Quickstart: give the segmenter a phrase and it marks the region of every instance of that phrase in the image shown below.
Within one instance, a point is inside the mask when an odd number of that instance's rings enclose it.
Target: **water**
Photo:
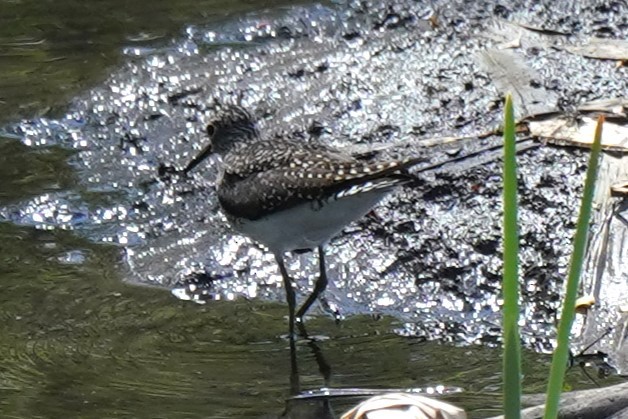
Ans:
[[[66,232],[32,230],[1,224],[2,277],[0,345],[2,352],[0,411],[3,417],[192,417],[258,417],[264,414],[280,415],[289,387],[290,368],[284,305],[258,301],[220,302],[203,307],[178,301],[163,290],[122,284],[116,267],[117,249],[85,242]],[[336,327],[330,318],[311,321],[311,329],[325,332],[330,338],[318,344],[332,370],[330,385],[349,387],[417,387],[447,382],[453,385],[463,385],[484,399],[486,387],[498,385],[498,366],[492,359],[496,351],[477,348],[467,367],[482,371],[482,379],[474,374],[472,380],[456,377],[460,371],[448,371],[449,364],[433,359],[445,352],[463,358],[469,354],[469,349],[444,348],[399,337],[391,333],[393,319],[374,320],[368,317],[355,317]],[[311,350],[304,342],[297,349],[303,389],[320,388],[325,384]],[[77,261],[67,256],[78,252],[82,255]]]
[[[0,54],[2,58],[2,71],[0,75],[0,120],[5,121],[18,117],[31,117],[35,114],[59,114],[67,103],[79,90],[107,77],[108,73],[121,61],[121,49],[126,48],[139,48],[154,49],[169,44],[174,36],[178,36],[185,26],[196,23],[221,22],[227,15],[295,3],[290,1],[272,0],[247,1],[203,0],[198,1],[180,0],[174,2],[161,0],[151,3],[150,7],[139,1],[112,0],[87,4],[79,0],[65,0],[61,2],[39,2],[35,0],[18,1],[3,1],[0,5]]]
[[[285,407],[284,399],[289,395],[290,373],[289,350],[286,338],[286,307],[280,304],[255,301],[220,302],[203,306],[178,301],[161,289],[128,285],[121,282],[115,262],[118,256],[117,248],[85,242],[66,232],[31,230],[0,223],[2,274],[0,346],[3,361],[0,370],[0,414],[4,417],[209,417],[280,417]],[[344,387],[399,388],[427,387],[442,384],[464,387],[465,393],[448,398],[481,416],[496,413],[500,376],[499,350],[480,347],[459,348],[400,337],[391,332],[400,325],[393,319],[355,316],[336,326],[331,318],[317,318],[309,323],[310,329],[328,336],[317,344],[332,372],[327,386]],[[297,350],[302,390],[321,388],[326,384],[312,348],[301,341]],[[542,376],[548,366],[547,357],[526,354],[526,373]],[[331,403],[339,413],[356,400],[342,399]],[[530,392],[543,391],[542,384],[527,384]],[[82,254],[77,262],[67,258],[72,252]]]
[[[133,205],[134,195],[154,171],[152,166],[143,173],[137,151],[142,132],[134,131],[133,120],[126,128],[128,142],[112,141],[111,149],[122,149],[136,171],[88,170],[98,163],[111,147],[103,139],[101,148],[94,147],[96,135],[84,143],[80,133],[99,131],[82,118],[57,119],[74,96],[86,96],[87,89],[105,90],[99,83],[114,72],[120,81],[126,74],[117,67],[146,60],[149,67],[161,68],[164,57],[176,48],[179,59],[200,45],[209,51],[227,46],[237,52],[249,41],[246,36],[229,36],[245,11],[276,5],[281,2],[153,2],[148,10],[144,2],[55,2],[54,6],[29,1],[18,4],[3,2],[2,18],[11,22],[0,26],[4,67],[0,81],[0,113],[7,124],[22,117],[46,116],[33,122],[33,135],[15,137],[10,129],[0,140],[0,202],[6,222],[0,224],[0,417],[171,417],[279,417],[285,414],[291,374],[285,305],[280,302],[281,290],[275,282],[261,283],[258,298],[210,301],[203,306],[175,299],[166,288],[140,286],[138,279],[129,284],[128,252],[135,238],[103,240],[118,236]],[[458,347],[400,335],[407,327],[403,318],[378,315],[351,315],[339,325],[323,315],[308,321],[309,331],[320,338],[316,349],[302,341],[296,347],[301,390],[334,387],[410,388],[443,385],[461,387],[465,391],[447,399],[466,408],[475,418],[499,413],[500,350],[477,345]],[[531,393],[544,391],[548,356],[524,353],[525,390]],[[164,242],[157,242],[158,257],[178,259],[168,242],[184,224],[186,213],[170,214],[171,208],[164,204],[155,220],[175,219],[171,226],[159,225],[154,231],[164,234]],[[142,158],[181,157],[173,151],[191,152],[189,143],[177,143],[176,147],[151,149]],[[244,20],[244,28],[253,28],[253,42],[263,43],[272,25]],[[576,369],[568,374],[569,387],[591,387],[591,383]],[[147,185],[147,202],[152,205],[170,186]],[[373,302],[346,302],[345,313],[362,313]],[[333,400],[332,409],[338,414],[357,400]],[[199,201],[211,196],[211,189],[193,184]],[[174,269],[171,262],[144,268],[151,272]],[[251,258],[265,261],[269,274],[277,276],[260,249]],[[134,182],[131,187],[112,188],[111,184],[122,179]],[[326,72],[321,63],[302,74]],[[388,269],[385,252],[375,256]],[[106,178],[100,182],[86,179],[98,174]],[[80,116],[84,102],[74,101]],[[223,231],[218,227],[210,233],[219,236]],[[214,34],[200,28],[215,27]],[[434,323],[434,330],[447,329]]]

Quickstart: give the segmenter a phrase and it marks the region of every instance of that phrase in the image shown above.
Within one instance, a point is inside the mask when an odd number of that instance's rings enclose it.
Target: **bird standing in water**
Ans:
[[[383,198],[397,187],[412,180],[404,171],[425,159],[414,159],[367,162],[320,144],[308,144],[301,141],[281,138],[265,139],[260,135],[253,116],[240,106],[228,106],[206,127],[210,142],[182,171],[187,174],[210,155],[215,154],[221,158],[221,174],[217,183],[217,193],[220,205],[234,230],[264,245],[273,253],[282,276],[289,308],[290,338],[294,337],[295,322],[302,328],[304,315],[325,289],[328,283],[325,262],[324,245],[348,224],[364,216]],[[318,249],[320,272],[313,291],[297,311],[294,284],[285,267],[284,256],[286,252],[310,250]]]

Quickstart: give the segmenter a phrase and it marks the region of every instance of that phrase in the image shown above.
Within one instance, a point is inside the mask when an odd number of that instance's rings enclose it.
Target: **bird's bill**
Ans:
[[[183,173],[186,174],[190,172],[192,170],[208,157],[208,156],[212,154],[212,147],[211,143],[207,146],[184,168]]]

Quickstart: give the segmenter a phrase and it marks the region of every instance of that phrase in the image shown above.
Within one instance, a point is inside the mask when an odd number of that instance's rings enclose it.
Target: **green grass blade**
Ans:
[[[568,361],[570,331],[574,317],[578,285],[584,261],[587,244],[587,240],[595,183],[597,175],[601,146],[602,126],[605,118],[600,115],[596,128],[594,141],[592,146],[589,164],[587,171],[583,196],[581,203],[580,212],[574,240],[574,244],[565,296],[559,326],[557,340],[557,347],[553,357],[547,393],[547,397],[544,418],[549,419],[557,418],[558,414],[560,397]]]
[[[520,417],[521,382],[520,341],[518,325],[519,315],[518,250],[517,180],[515,124],[512,99],[510,95],[506,96],[504,130],[504,173],[503,177],[504,185],[503,203],[504,207],[504,261],[503,294],[504,301],[503,316],[504,343],[503,366],[504,396],[504,414],[506,419],[515,419]]]

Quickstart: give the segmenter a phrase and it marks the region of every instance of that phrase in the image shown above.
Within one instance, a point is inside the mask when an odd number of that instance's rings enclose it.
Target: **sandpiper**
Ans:
[[[222,160],[217,186],[217,194],[222,210],[235,230],[266,246],[274,255],[283,278],[289,309],[290,337],[294,336],[295,322],[302,326],[303,317],[328,284],[325,264],[324,245],[348,224],[364,216],[383,198],[397,187],[412,180],[405,169],[425,160],[418,158],[414,159],[368,162],[320,144],[312,144],[285,138],[264,139],[257,130],[255,118],[240,106],[228,106],[206,127],[210,142],[182,171],[187,174],[211,154],[217,154]],[[312,292],[295,314],[296,298],[293,282],[285,267],[284,256],[286,252],[318,249],[320,273]]]

